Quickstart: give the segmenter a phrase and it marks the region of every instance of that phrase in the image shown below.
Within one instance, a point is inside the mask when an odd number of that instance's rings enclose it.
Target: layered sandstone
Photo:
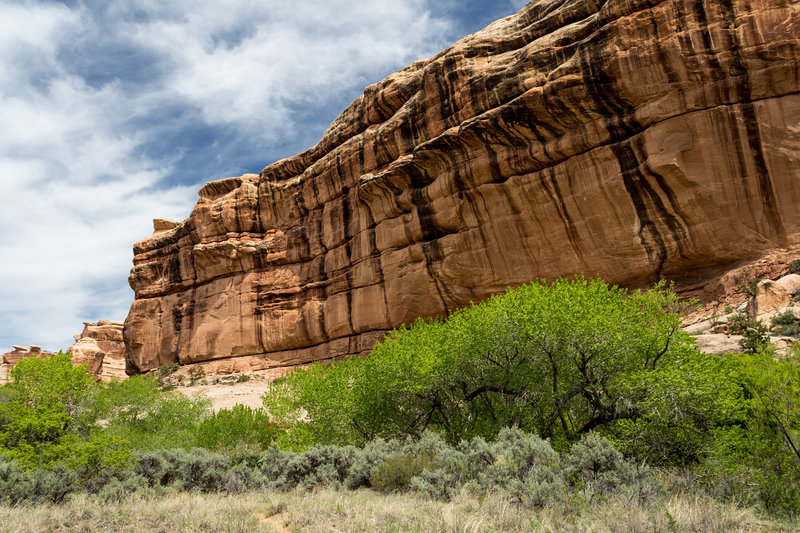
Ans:
[[[190,218],[174,226],[158,220],[155,235],[136,244],[130,283],[136,295],[125,326],[129,372],[144,371],[175,362],[211,361],[238,371],[366,352],[383,332],[421,316],[438,315],[535,278],[597,274],[614,283],[636,286],[661,277],[701,280],[717,269],[800,241],[800,60],[800,3],[781,0],[541,0],[457,43],[431,60],[420,61],[370,87],[335,120],[316,147],[267,167],[260,173],[205,184]]]
[[[102,320],[96,323],[84,322],[84,330],[79,334],[74,336],[76,342],[67,349],[76,365],[86,363],[88,370],[98,378],[104,381],[109,381],[113,379],[124,379],[128,376],[125,372],[125,346],[123,336],[123,322]]]
[[[28,346],[21,346],[13,345],[13,350],[5,353],[0,357],[0,384],[6,381],[12,370],[19,360],[23,358],[34,357],[45,355],[52,355],[52,352],[43,351],[41,347],[36,345]]]
[[[115,379],[126,379],[125,366],[125,357],[126,351],[123,336],[123,322],[101,320],[97,323],[85,322],[82,332],[73,336],[76,342],[65,350],[70,354],[73,363],[77,365],[86,364],[87,370],[101,380],[108,381]],[[15,345],[13,351],[5,353],[0,358],[0,382],[5,381],[11,370],[21,358],[33,357],[53,354],[44,350],[38,346],[32,346],[24,347]]]

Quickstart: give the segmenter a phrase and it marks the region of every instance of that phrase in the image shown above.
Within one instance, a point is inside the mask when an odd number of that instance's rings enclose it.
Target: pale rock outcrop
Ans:
[[[743,337],[740,335],[734,335],[714,333],[710,333],[696,337],[697,347],[702,351],[709,354],[722,355],[729,353],[740,353],[742,349],[739,343]]]
[[[76,342],[66,350],[71,354],[73,362],[77,364],[86,363],[88,370],[100,379],[106,381],[113,379],[124,379],[128,377],[125,371],[125,346],[123,336],[123,322],[102,320],[96,323],[84,322],[84,330],[79,334],[74,336]]]
[[[68,350],[71,355],[73,363],[77,365],[86,364],[89,372],[96,375],[101,374],[105,355],[104,351],[100,349],[96,341],[90,338],[81,338],[74,344],[70,346]]]
[[[767,280],[762,280],[757,284],[755,295],[748,303],[748,313],[758,318],[767,320],[772,317],[775,313],[792,305],[794,295],[800,292],[800,275],[795,274],[791,274],[781,278],[777,281]]]
[[[166,219],[154,219],[153,224],[154,228],[153,235],[156,235],[173,229],[177,227],[179,223],[177,222]]]
[[[129,373],[147,371],[166,364],[209,361],[248,370],[367,352],[384,332],[421,316],[438,315],[537,278],[551,279],[581,272],[633,287],[662,277],[698,283],[724,267],[800,241],[800,3],[780,0],[540,0],[424,61],[420,61],[365,90],[332,124],[317,146],[253,174],[207,183],[190,217],[175,226],[156,221],[153,236],[135,244],[130,283],[136,295],[125,324]]]

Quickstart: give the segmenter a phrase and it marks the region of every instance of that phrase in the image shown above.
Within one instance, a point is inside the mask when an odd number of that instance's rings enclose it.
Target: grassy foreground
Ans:
[[[182,492],[167,494],[152,492],[138,493],[120,503],[78,494],[63,505],[25,505],[0,507],[0,532],[83,532],[96,531],[125,532],[299,532],[347,531],[352,532],[436,531],[507,532],[717,532],[796,531],[797,525],[760,520],[754,510],[695,496],[673,495],[662,505],[638,505],[621,498],[612,498],[590,504],[578,502],[545,506],[541,509],[526,508],[498,495],[476,497],[464,491],[449,502],[431,501],[407,494],[385,495],[366,489],[355,491],[322,489],[309,492],[254,492],[238,495],[207,494]]]

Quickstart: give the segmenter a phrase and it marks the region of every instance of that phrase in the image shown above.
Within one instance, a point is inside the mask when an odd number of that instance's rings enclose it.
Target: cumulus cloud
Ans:
[[[198,187],[207,180],[240,173],[243,152],[263,167],[275,153],[270,146],[280,146],[285,157],[305,148],[366,84],[444,47],[453,39],[451,22],[431,14],[429,0],[354,2],[347,0],[267,1],[87,0],[63,3],[41,2],[0,2],[0,193],[5,201],[0,216],[0,353],[14,344],[39,344],[51,350],[67,347],[83,320],[124,319],[133,296],[126,283],[134,242],[149,235],[152,217],[184,218],[193,206]]]
[[[173,66],[164,81],[164,89],[200,110],[205,122],[217,124],[231,124],[264,142],[291,135],[296,129],[293,108],[341,101],[342,94],[376,80],[376,73],[387,73],[422,56],[432,54],[447,43],[443,38],[448,28],[447,22],[430,18],[422,0],[382,2],[353,2],[349,0],[316,0],[258,3],[247,0],[236,0],[226,3],[225,13],[220,13],[218,2],[206,0],[194,3],[187,22],[170,15],[131,28],[131,37],[160,56],[162,61]],[[155,9],[174,13],[169,4]]]

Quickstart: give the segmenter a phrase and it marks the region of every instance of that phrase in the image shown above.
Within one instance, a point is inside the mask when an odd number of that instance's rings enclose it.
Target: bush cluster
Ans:
[[[412,492],[446,500],[461,491],[502,492],[524,505],[539,506],[562,498],[592,500],[620,492],[630,499],[655,499],[664,490],[649,468],[656,468],[672,488],[697,490],[731,500],[762,504],[769,512],[800,515],[800,365],[773,359],[765,326],[742,315],[730,317],[731,327],[744,333],[747,353],[715,357],[695,350],[693,338],[680,330],[680,312],[686,307],[666,285],[631,294],[598,280],[578,280],[531,284],[453,314],[448,320],[419,321],[390,335],[366,358],[313,366],[273,384],[261,410],[240,406],[212,414],[208,401],[162,390],[154,377],[138,377],[108,385],[99,384],[65,355],[21,360],[0,392],[0,502],[61,501],[78,490],[117,500],[135,491],[239,492],[264,487],[280,491],[321,486],[346,489],[369,487],[380,492]],[[796,326],[797,318],[784,312],[773,321],[773,328]]]
[[[733,315],[729,319],[729,332],[733,334],[739,334],[744,337],[738,342],[742,350],[748,353],[755,353],[763,350],[770,345],[767,326],[762,322],[743,313],[738,313]]]
[[[566,454],[559,454],[543,439],[515,428],[505,428],[492,443],[479,437],[452,446],[439,434],[427,431],[420,440],[394,441],[375,440],[365,447],[315,446],[303,452],[284,451],[275,445],[250,462],[200,448],[145,451],[137,455],[130,469],[115,471],[113,475],[82,481],[78,471],[61,465],[49,469],[27,470],[12,460],[0,459],[0,502],[14,504],[25,501],[58,503],[77,491],[88,491],[109,499],[122,499],[133,492],[152,489],[236,493],[265,487],[278,490],[308,489],[321,486],[342,489],[369,487],[382,492],[414,492],[431,498],[448,499],[464,489],[483,492],[503,491],[524,505],[540,506],[576,493],[589,499],[619,493],[646,500],[658,496],[663,490],[647,468],[629,461],[607,440],[594,434],[587,435]]]

